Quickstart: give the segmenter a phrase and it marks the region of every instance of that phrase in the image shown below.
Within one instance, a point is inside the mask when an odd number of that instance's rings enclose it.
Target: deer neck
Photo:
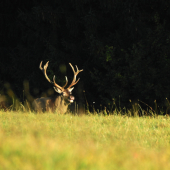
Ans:
[[[55,105],[56,111],[60,112],[61,113],[65,113],[67,110],[68,106],[70,103],[64,96],[60,95],[56,97],[55,100]]]

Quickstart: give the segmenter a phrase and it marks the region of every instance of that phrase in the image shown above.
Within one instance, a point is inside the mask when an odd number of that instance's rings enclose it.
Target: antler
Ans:
[[[43,68],[42,66],[42,62],[44,61],[41,61],[40,64],[39,69],[40,67],[40,69],[43,73],[45,76],[45,77],[48,81],[49,82],[62,91],[63,91],[65,86],[66,86],[68,82],[67,77],[66,78],[66,84],[62,87],[55,83],[55,76],[54,74],[53,81],[50,80],[47,75],[46,72],[48,66],[49,60],[44,66]]]
[[[61,88],[65,88],[68,83],[67,75],[66,77],[65,75],[66,81],[66,82],[64,86]]]
[[[77,64],[76,67],[77,71],[75,72],[74,68],[71,63],[69,63],[73,71],[74,75],[72,82],[67,89],[69,89],[76,84],[77,84],[77,82],[81,79],[79,78],[76,82],[76,77],[78,74],[79,73],[82,71],[83,71],[83,69],[81,70],[78,69]]]
[[[59,88],[54,90],[58,90],[56,91],[59,92],[58,89],[62,92],[63,90],[64,92],[64,89],[68,83],[67,75],[66,77],[65,75],[66,81],[66,82],[64,86],[62,87],[57,84],[56,84],[55,80],[55,76],[54,74],[53,81],[51,81],[48,77],[46,71],[48,66],[49,60],[44,66],[43,68],[42,66],[42,62],[44,61],[41,61],[39,67],[41,71],[42,71],[45,76],[45,77],[48,81],[49,82],[52,84],[53,84],[54,87]],[[76,76],[77,76],[79,72],[83,71],[83,69],[81,70],[78,69],[77,64],[76,67],[77,71],[75,72],[74,68],[71,63],[69,63],[73,71],[74,75],[72,82],[68,88],[66,89],[69,89],[76,84],[77,84],[77,82],[81,79],[79,78],[76,82]]]

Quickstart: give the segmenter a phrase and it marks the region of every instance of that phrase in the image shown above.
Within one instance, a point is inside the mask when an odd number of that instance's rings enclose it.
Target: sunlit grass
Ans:
[[[115,115],[108,116],[90,115],[74,116],[70,114],[63,115],[51,114],[40,114],[17,112],[0,112],[0,169],[14,169],[30,170],[33,169],[50,169],[68,169],[73,170],[78,169],[94,169],[98,170],[102,169],[138,169],[136,170],[145,169],[170,169],[170,119],[162,116],[157,118],[141,117],[113,116]]]

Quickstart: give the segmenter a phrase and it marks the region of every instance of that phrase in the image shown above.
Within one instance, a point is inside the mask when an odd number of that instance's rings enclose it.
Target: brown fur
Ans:
[[[68,96],[67,98],[64,98],[61,94],[60,96],[54,97],[43,97],[35,99],[32,105],[33,106],[33,110],[35,110],[37,112],[46,112],[44,111],[50,112],[54,112],[62,114],[64,114],[67,110],[69,103],[67,100]]]

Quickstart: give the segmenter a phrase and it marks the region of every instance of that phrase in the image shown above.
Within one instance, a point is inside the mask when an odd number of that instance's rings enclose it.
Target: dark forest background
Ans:
[[[133,0],[31,0],[27,1],[19,0],[0,0],[0,93],[19,98],[21,102],[27,97],[31,100],[42,95],[50,95],[53,93],[48,88],[52,88],[39,69],[39,64],[42,60],[44,65],[49,60],[48,74],[51,79],[56,74],[56,82],[61,85],[65,85],[65,75],[67,75],[70,83],[73,75],[69,62],[77,66],[85,71],[79,73],[80,81],[75,87],[73,94],[76,96],[77,102],[85,102],[84,94],[86,96],[87,102],[91,105],[94,101],[97,106],[105,106],[115,101],[123,107],[128,107],[131,99],[132,102],[139,100],[143,101],[152,107],[155,105],[154,100],[162,108],[166,107],[168,99],[170,99],[170,0],[143,0],[139,1]]]

